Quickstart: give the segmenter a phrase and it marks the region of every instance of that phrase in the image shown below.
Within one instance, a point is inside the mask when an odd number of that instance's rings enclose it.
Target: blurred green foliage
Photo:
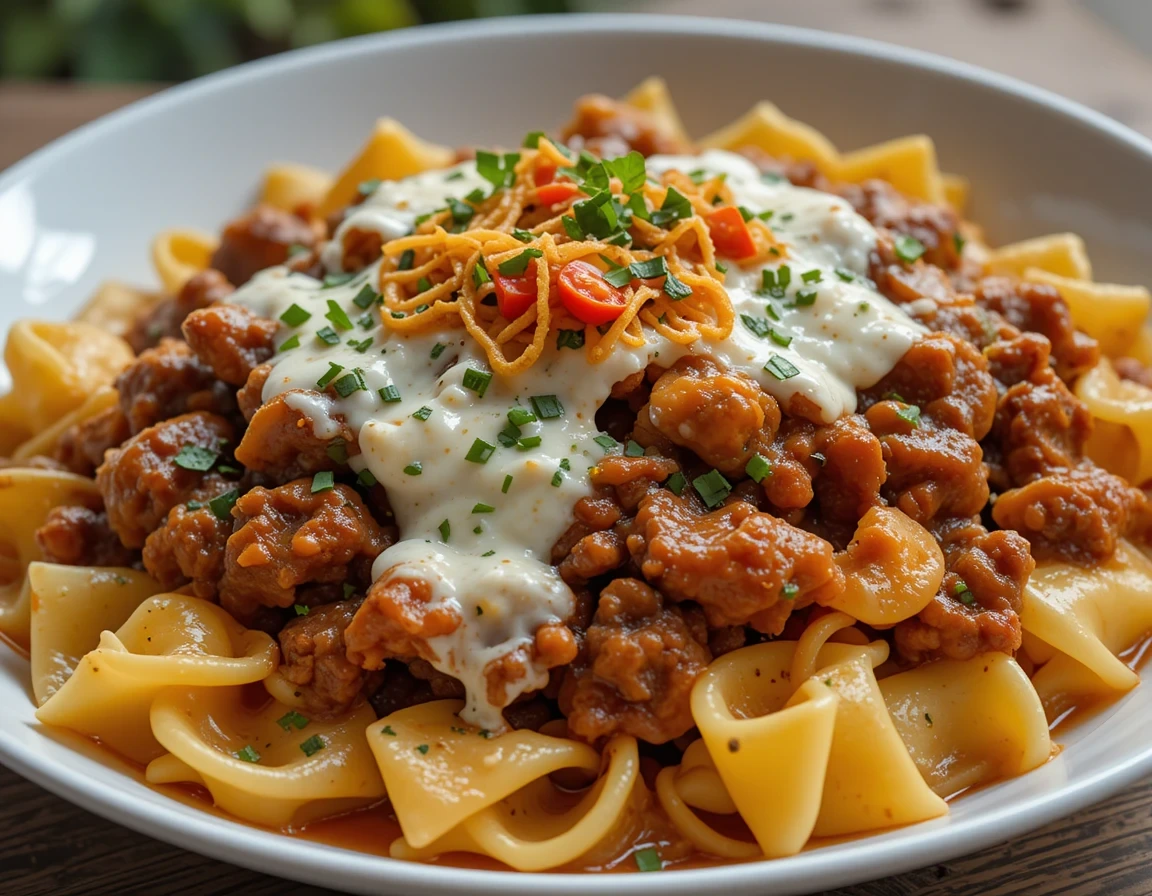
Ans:
[[[0,0],[0,77],[67,78],[96,81],[179,81],[275,52],[339,38],[431,22],[499,15],[567,11],[570,0]]]

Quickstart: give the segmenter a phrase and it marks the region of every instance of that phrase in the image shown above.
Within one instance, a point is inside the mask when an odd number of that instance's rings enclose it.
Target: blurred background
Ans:
[[[880,39],[932,51],[1007,73],[1079,100],[1152,136],[1152,0],[0,0],[0,169],[63,132],[124,103],[164,86],[280,51],[350,36],[437,22],[495,16],[592,11],[662,12],[743,18],[805,26]]]

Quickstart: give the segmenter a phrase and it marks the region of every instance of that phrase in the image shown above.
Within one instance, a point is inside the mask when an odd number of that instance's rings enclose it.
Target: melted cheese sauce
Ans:
[[[827,423],[855,409],[855,391],[881,379],[923,330],[874,290],[865,277],[877,234],[840,198],[782,183],[765,183],[751,162],[728,152],[710,151],[699,156],[649,158],[650,173],[673,168],[724,173],[738,203],[758,213],[772,211],[771,223],[788,256],[764,267],[744,268],[730,261],[727,288],[737,314],[772,325],[776,337],[761,336],[739,320],[729,340],[676,347],[650,331],[642,348],[619,345],[606,361],[590,367],[583,350],[550,348],[530,370],[509,380],[494,374],[482,393],[465,385],[469,369],[489,374],[484,354],[462,328],[402,336],[352,302],[365,284],[378,282],[378,262],[346,282],[328,285],[278,266],[262,272],[230,298],[273,320],[295,303],[312,314],[299,328],[282,327],[279,342],[298,332],[300,346],[278,354],[262,398],[288,392],[285,400],[310,420],[317,438],[332,439],[339,431],[316,384],[338,364],[339,376],[358,369],[367,388],[336,400],[336,408],[357,434],[361,453],[350,461],[354,471],[366,469],[387,489],[402,539],[378,557],[373,577],[422,578],[431,585],[434,604],[453,608],[462,620],[455,632],[430,641],[436,669],[460,679],[468,693],[464,719],[494,732],[504,728],[500,707],[489,702],[485,668],[494,660],[518,650],[527,657],[537,627],[569,617],[575,598],[549,563],[551,547],[572,523],[574,503],[591,492],[588,471],[608,450],[596,442],[595,414],[616,383],[656,362],[668,367],[688,351],[710,357],[753,378],[782,403],[802,395]],[[346,217],[323,256],[329,270],[340,271],[343,235],[353,229],[374,230],[387,240],[409,233],[417,217],[483,184],[472,162],[385,184]],[[532,397],[556,396],[564,413],[521,426],[521,444],[502,445],[499,438],[512,408],[533,409]],[[333,347],[312,337],[323,326],[332,301],[355,323]],[[505,704],[547,682],[547,670],[531,662],[524,677],[507,685]],[[793,280],[777,299],[758,294],[767,267],[777,278],[786,264]],[[784,379],[764,368],[776,358],[790,363],[797,373]],[[400,399],[386,403],[378,392],[392,386]],[[796,299],[804,291],[815,294],[815,302]]]

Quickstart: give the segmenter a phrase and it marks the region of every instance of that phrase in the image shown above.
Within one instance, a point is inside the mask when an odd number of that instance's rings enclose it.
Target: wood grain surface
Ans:
[[[100,896],[104,894],[149,894],[153,896],[219,896],[241,893],[251,896],[325,896],[333,891],[286,882],[200,856],[145,837],[75,807],[0,766],[0,893],[4,896]],[[832,892],[831,896],[1152,896],[1152,779],[1112,799],[1021,838],[966,857],[898,876]],[[777,0],[715,0],[715,13],[780,20],[884,37],[982,63],[1071,94],[1152,134],[1152,93],[1147,92],[1152,62],[1084,20],[1074,6],[1062,0],[1037,4],[1033,20],[1013,22],[1051,47],[1075,43],[1078,57],[1072,65],[1063,54],[1037,52],[1030,68],[1018,42],[1011,53],[999,53],[955,2],[922,5],[928,15],[948,18],[947,27],[916,31],[905,15],[900,33],[872,34],[879,26],[874,16],[863,16],[866,0],[813,0],[802,4]],[[0,169],[66,131],[156,89],[148,86],[87,88],[0,84]],[[670,12],[694,6],[698,0],[664,0]],[[610,877],[600,881],[604,893],[611,893]],[[1115,77],[1118,70],[1146,77]]]

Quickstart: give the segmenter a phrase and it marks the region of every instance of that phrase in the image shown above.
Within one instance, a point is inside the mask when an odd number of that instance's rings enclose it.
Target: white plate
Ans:
[[[20,316],[67,317],[106,276],[151,282],[146,249],[154,231],[179,224],[213,229],[247,202],[266,163],[286,159],[336,168],[361,143],[376,115],[391,114],[423,136],[451,144],[516,142],[528,130],[560,124],[574,98],[587,90],[619,94],[651,73],[668,79],[691,133],[704,133],[766,97],[849,148],[916,131],[934,135],[945,167],[973,178],[973,213],[994,243],[1071,228],[1086,236],[1099,279],[1152,283],[1147,187],[1152,181],[1152,144],[1096,113],[1026,85],[944,59],[845,37],[741,22],[683,18],[571,16],[416,29],[290,53],[181,86],[89,125],[12,168],[0,180],[0,329]],[[44,732],[34,723],[25,662],[0,647],[0,760],[68,800],[153,837],[264,872],[361,893],[528,894],[638,893],[654,886],[648,876],[535,875],[472,871],[397,862],[260,831],[175,802]],[[1152,772],[1152,693],[1144,685],[1063,739],[1063,754],[1040,769],[959,800],[946,818],[778,860],[662,875],[658,886],[668,895],[714,891],[781,896],[830,888],[938,862],[1019,834],[1096,801]]]

